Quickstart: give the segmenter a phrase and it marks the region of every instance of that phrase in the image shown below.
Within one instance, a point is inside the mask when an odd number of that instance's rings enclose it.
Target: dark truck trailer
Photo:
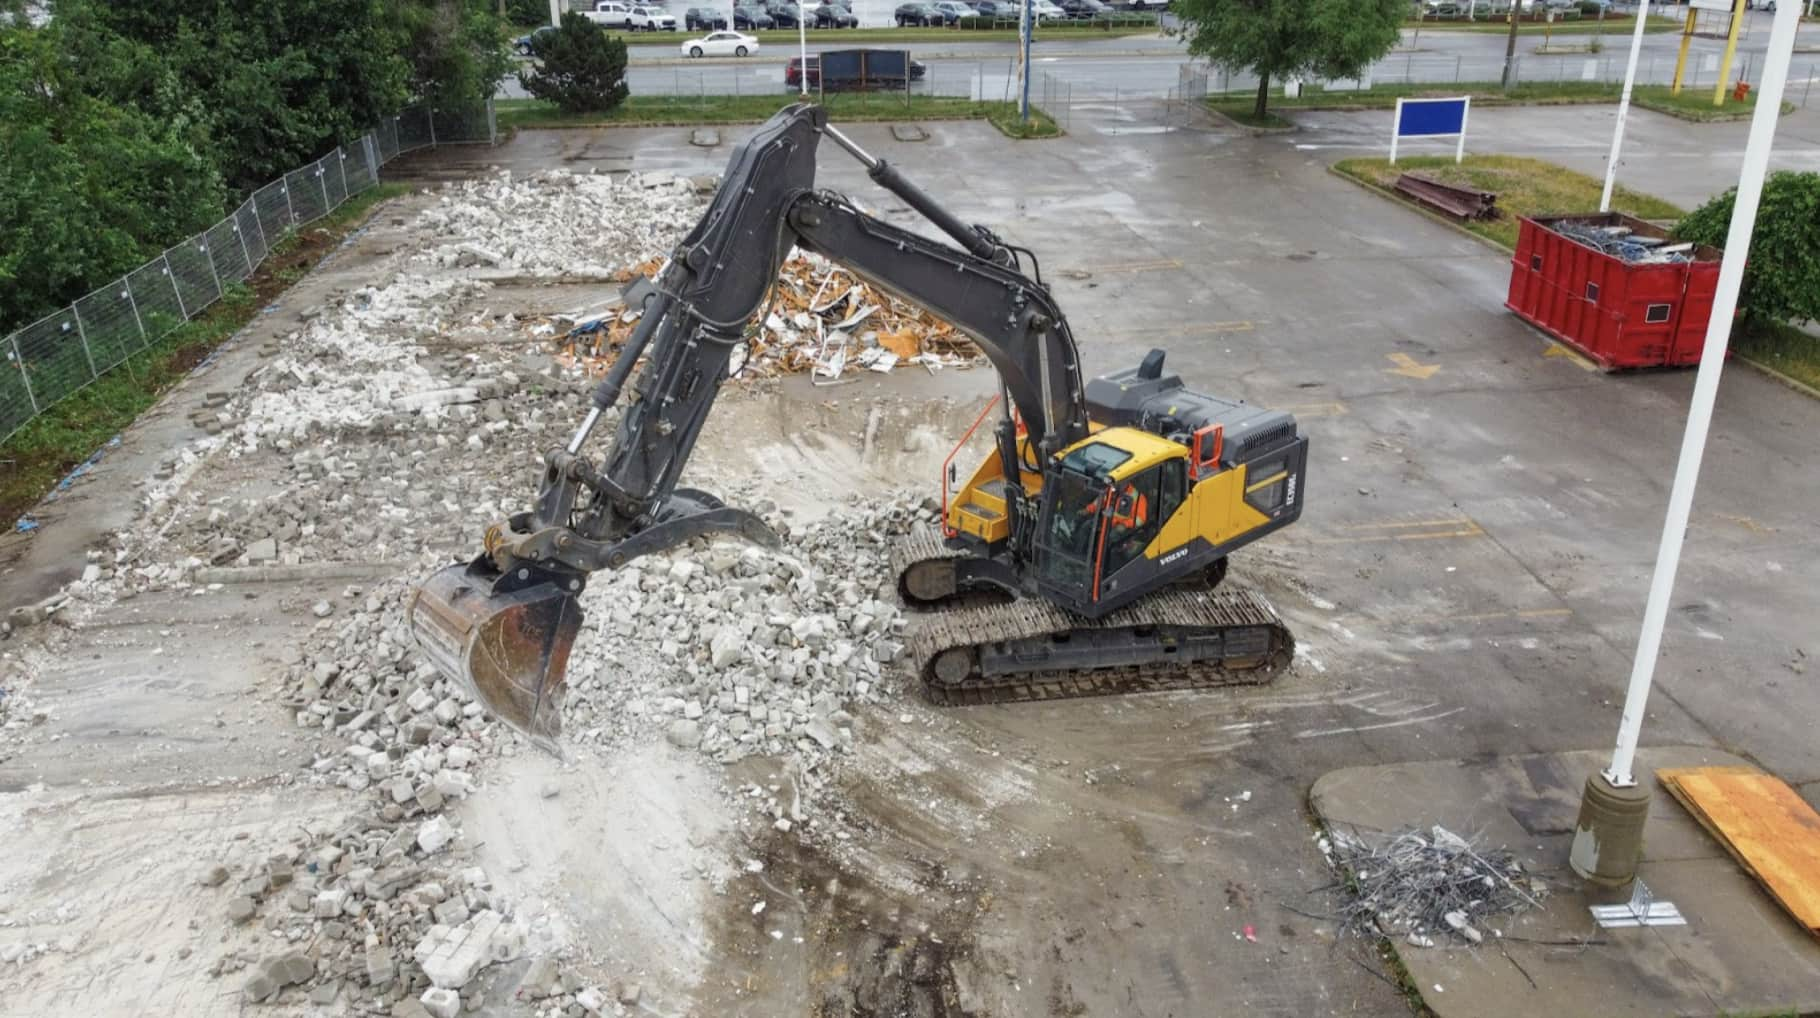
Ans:
[[[926,71],[925,65],[911,59],[908,50],[878,49],[831,50],[807,57],[807,84],[825,92],[907,88],[909,83],[921,79]],[[800,57],[792,57],[786,70],[786,85],[793,90],[799,87],[803,70]]]

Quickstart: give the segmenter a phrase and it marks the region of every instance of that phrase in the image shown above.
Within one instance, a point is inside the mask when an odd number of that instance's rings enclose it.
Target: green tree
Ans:
[[[156,116],[96,93],[115,86],[113,82],[86,77],[92,68],[68,55],[69,24],[59,17],[38,28],[0,18],[0,333],[23,325],[135,267],[172,243],[207,227],[222,214],[225,197],[221,177],[196,144],[204,136],[192,118]],[[116,55],[143,70],[153,64],[142,51],[117,46]],[[147,80],[145,89],[169,88],[172,82]]]
[[[291,0],[274,4],[249,4],[241,0],[134,0],[130,3],[66,0],[58,4],[58,18],[95,37],[74,43],[80,48],[99,49],[111,45],[108,35],[147,47],[181,87],[166,94],[148,88],[159,76],[148,73],[127,76],[118,84],[140,88],[136,93],[113,96],[156,115],[175,115],[182,109],[201,109],[213,155],[228,183],[241,190],[257,187],[345,140],[365,132],[378,118],[396,112],[410,97],[411,65],[404,56],[399,22],[384,0]]]
[[[549,5],[547,0],[506,0],[506,15],[511,23],[520,26],[537,26],[549,23]]]
[[[1738,306],[1749,316],[1780,321],[1820,320],[1820,172],[1783,172],[1772,173],[1766,180],[1756,220]],[[1676,227],[1674,233],[1682,239],[1721,248],[1725,244],[1736,197],[1735,187],[1690,213]]]
[[[617,108],[630,94],[625,81],[627,51],[623,39],[610,35],[577,12],[565,13],[558,30],[533,37],[532,48],[539,67],[519,74],[520,82],[531,96],[555,103],[564,112],[599,112]]]
[[[508,48],[507,24],[496,12],[496,0],[394,0],[392,7],[395,34],[400,41],[402,55],[409,68],[407,89],[413,100],[444,107],[466,107],[481,103],[494,94],[514,63]]]
[[[1408,11],[1408,0],[1175,0],[1174,9],[1181,19],[1189,51],[1225,68],[1254,71],[1259,80],[1254,116],[1265,118],[1270,81],[1291,77],[1339,79],[1358,78],[1368,66],[1388,53],[1400,37],[1400,27]]]

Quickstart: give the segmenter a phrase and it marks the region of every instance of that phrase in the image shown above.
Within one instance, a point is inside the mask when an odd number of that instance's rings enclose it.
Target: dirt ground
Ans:
[[[1656,425],[1692,381],[1683,375],[1607,380],[1553,357],[1496,306],[1499,257],[1353,190],[1286,145],[1207,130],[1153,134],[1125,110],[1027,158],[1017,189],[994,182],[1009,145],[978,125],[945,125],[921,148],[855,132],[943,193],[941,174],[977,173],[959,208],[1039,250],[1097,372],[1163,344],[1195,386],[1296,410],[1317,444],[1307,518],[1237,559],[1231,581],[1265,592],[1297,633],[1297,663],[1268,687],[950,710],[926,706],[901,670],[849,707],[853,745],[817,769],[804,823],[783,831],[757,802],[789,798],[802,774],[787,759],[757,754],[724,765],[623,718],[621,732],[556,760],[486,733],[474,791],[450,807],[465,854],[528,938],[524,958],[489,968],[463,996],[472,1014],[557,1013],[515,991],[531,958],[554,956],[586,983],[641,989],[620,1013],[881,1018],[1397,1014],[1408,1006],[1369,944],[1336,938],[1316,891],[1331,882],[1305,808],[1311,781],[1337,765],[1599,746],[1610,738],[1664,488],[1644,469],[1672,458],[1674,429]],[[319,1004],[294,991],[274,1006],[243,1002],[240,975],[210,969],[287,936],[278,925],[230,925],[224,890],[196,887],[195,872],[216,860],[236,866],[301,830],[328,830],[370,810],[361,792],[318,780],[324,736],[293,721],[297,648],[325,639],[352,604],[471,548],[491,515],[531,497],[535,451],[580,415],[580,391],[555,384],[523,387],[525,424],[483,455],[421,443],[407,472],[382,458],[409,438],[344,428],[330,442],[391,498],[383,514],[411,524],[298,567],[73,604],[0,644],[14,714],[0,741],[0,816],[16,835],[0,858],[0,946],[25,945],[28,958],[0,966],[0,1015],[388,1013],[356,979]],[[1727,448],[1689,550],[1699,591],[1681,599],[1668,643],[1679,664],[1651,712],[1649,739],[1781,750],[1764,758],[1812,796],[1820,758],[1766,735],[1817,695],[1797,663],[1812,647],[1811,517],[1813,405],[1765,380],[1733,372],[1715,440]],[[950,446],[994,388],[988,371],[897,372],[827,389],[794,378],[730,391],[712,417],[688,479],[808,521],[932,486]],[[174,492],[129,525],[195,551],[217,535],[207,510],[291,489],[294,450],[171,465],[169,450],[195,437],[182,408],[243,380],[263,345],[429,242],[413,229],[434,195],[401,198],[126,438],[45,528],[50,532],[158,473]],[[425,360],[450,365],[474,354],[532,380],[550,368],[548,351],[488,329],[487,318],[574,306],[601,295],[600,283],[506,280],[484,293],[453,293]],[[682,130],[527,136],[499,154],[468,151],[424,169],[437,178],[550,163],[557,148],[687,172],[716,168],[726,152],[692,152]],[[1749,506],[1727,494],[1762,461],[1785,463],[1789,489]],[[1440,386],[1391,372],[1390,352],[1444,364]],[[1566,436],[1594,421],[1628,448],[1593,451]],[[0,585],[17,604],[41,565],[25,555]],[[1239,176],[1264,183],[1249,198],[1205,184]],[[832,182],[868,194],[856,172],[833,171]],[[92,532],[72,546],[112,547]]]

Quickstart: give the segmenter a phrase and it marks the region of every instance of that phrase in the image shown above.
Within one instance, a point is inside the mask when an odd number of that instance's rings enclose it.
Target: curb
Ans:
[[[1301,130],[1300,125],[1291,122],[1285,127],[1262,127],[1245,124],[1236,120],[1222,111],[1204,103],[1200,107],[1217,120],[1237,130],[1255,137],[1286,134]]]

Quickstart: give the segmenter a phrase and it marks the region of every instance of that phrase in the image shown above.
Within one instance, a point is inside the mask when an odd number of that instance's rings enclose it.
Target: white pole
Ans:
[[[1389,163],[1394,165],[1397,157],[1398,139],[1404,100],[1398,97],[1393,118],[1393,130],[1389,158]]]
[[[1464,146],[1467,130],[1467,126],[1470,109],[1470,95],[1462,98],[1463,105],[1459,136],[1456,149],[1456,164],[1460,164],[1463,160]]]
[[[800,57],[799,67],[801,71],[799,78],[802,97],[808,97],[808,86],[809,66],[807,61],[806,38],[806,20],[802,0],[798,0],[798,14]]]
[[[560,27],[561,17],[562,12],[561,5],[561,0],[550,0],[551,27]]]
[[[1599,208],[1599,212],[1608,212],[1610,208],[1620,151],[1634,84],[1648,12],[1648,0],[1640,0],[1636,15],[1636,19],[1616,123]]]
[[[1032,33],[1033,7],[1034,0],[1024,0],[1020,12],[1020,33],[1018,58],[1020,82],[1020,121],[1026,123],[1030,120],[1029,107],[1030,75],[1030,53]]]
[[[1603,775],[1612,787],[1634,786],[1632,768],[1677,568],[1748,253],[1787,77],[1801,7],[1795,3],[1783,3],[1775,16],[1761,86],[1750,128],[1732,216],[1668,510],[1612,762]]]

